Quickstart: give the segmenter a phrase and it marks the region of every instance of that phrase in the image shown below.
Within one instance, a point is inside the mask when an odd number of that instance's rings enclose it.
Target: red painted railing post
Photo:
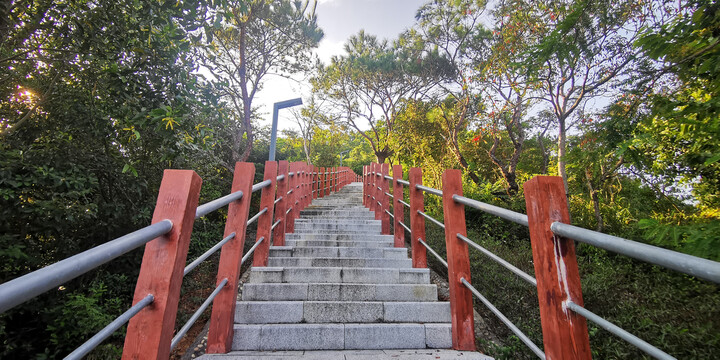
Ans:
[[[325,168],[324,171],[324,177],[323,192],[324,196],[330,195],[329,194],[330,175],[329,173],[331,169],[332,168]]]
[[[448,269],[448,276],[451,312],[453,350],[475,351],[475,338],[473,312],[473,300],[471,292],[462,282],[463,277],[469,284],[471,281],[469,251],[467,243],[458,238],[458,234],[466,236],[465,205],[455,202],[453,195],[463,196],[461,170],[449,169],[444,172],[442,177],[443,189],[443,208]]]
[[[299,210],[303,210],[306,206],[308,201],[308,165],[305,163],[301,163],[302,170],[301,181],[301,197],[300,206]]]
[[[383,163],[381,166],[381,170],[380,185],[381,189],[379,190],[381,198],[381,213],[382,217],[381,226],[381,233],[387,235],[391,234],[390,233],[389,196],[385,193],[389,193],[389,181],[384,177],[389,175],[389,164]]]
[[[366,165],[364,166],[363,167],[362,179],[363,199],[363,205],[367,208],[369,208],[369,204],[368,199],[369,195],[368,188],[368,167],[370,167]]]
[[[133,304],[135,304],[150,294],[154,295],[154,301],[130,320],[125,338],[123,359],[143,358],[152,359],[168,359],[174,330],[180,291],[187,254],[202,182],[201,178],[192,170],[165,170],[159,191],[152,223],[156,223],[165,219],[171,220],[173,224],[171,231],[167,234],[151,241],[146,245],[134,295]]]
[[[380,201],[380,197],[378,189],[379,184],[377,175],[380,171],[380,163],[372,163],[371,166],[371,184],[370,182],[372,196],[371,201],[371,209],[375,215],[374,220],[381,220],[382,215],[380,209],[378,202]]]
[[[212,309],[206,353],[225,353],[230,352],[233,335],[233,322],[238,291],[238,282],[240,275],[240,262],[242,258],[246,233],[249,210],[252,195],[251,190],[253,184],[255,172],[255,166],[251,163],[237,162],[235,168],[231,192],[242,191],[243,195],[240,199],[229,204],[224,236],[228,236],[233,233],[237,234],[222,247],[218,269],[216,284],[227,278],[228,282],[215,298]]]
[[[294,213],[297,209],[296,200],[298,198],[297,194],[297,190],[298,168],[298,162],[293,162],[289,164],[289,171],[295,174],[290,176],[289,181],[288,198],[286,213],[286,233],[294,233]]]
[[[318,197],[318,189],[319,173],[318,175],[319,170],[317,166],[313,166],[313,180],[312,185],[313,199],[317,199]]]
[[[339,189],[340,176],[339,167],[336,167],[335,170],[335,177],[334,190],[336,193]]]
[[[560,177],[546,176],[537,176],[525,183],[524,188],[527,212],[539,302],[545,354],[548,359],[591,359],[591,353],[586,319],[565,307],[568,300],[583,307],[581,284],[573,240],[554,236],[549,226],[555,221],[569,223],[569,215],[563,182]]]
[[[280,220],[280,221],[273,231],[273,245],[278,246],[285,246],[285,229],[286,227],[285,212],[287,208],[288,201],[287,190],[288,192],[289,175],[288,177],[289,167],[288,161],[278,161],[278,175],[284,175],[283,179],[277,181],[277,198],[282,197],[275,206],[275,211],[274,213],[275,221]]]
[[[404,239],[405,231],[400,222],[404,220],[404,206],[399,201],[403,199],[404,195],[402,184],[397,181],[403,178],[402,165],[395,165],[393,168],[393,201],[394,223],[394,247],[404,247]]]
[[[325,189],[324,191],[325,183],[325,176],[326,168],[320,166],[319,170],[320,174],[319,175],[318,189],[319,197],[321,198],[325,196]]]
[[[270,180],[271,184],[261,190],[260,210],[267,208],[267,211],[259,217],[257,221],[256,242],[263,238],[263,242],[257,247],[253,255],[253,265],[258,267],[267,266],[271,239],[271,229],[274,211],[274,205],[276,190],[276,182],[278,166],[277,162],[273,161],[266,161],[265,165],[263,181]]]
[[[417,211],[424,211],[424,195],[422,191],[416,188],[416,185],[422,185],[422,168],[411,168],[409,172],[409,188],[411,235],[411,242],[412,263],[414,268],[427,268],[426,248],[417,241],[420,238],[426,241],[425,226],[425,219]]]

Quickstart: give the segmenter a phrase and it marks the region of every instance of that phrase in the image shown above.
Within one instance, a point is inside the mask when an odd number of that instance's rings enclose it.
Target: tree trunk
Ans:
[[[594,188],[592,184],[591,178],[592,178],[590,171],[587,169],[585,173],[586,177],[586,183],[593,203],[594,213],[596,220],[597,224],[596,231],[600,232],[604,229],[604,224],[600,210],[599,198],[597,192]]]
[[[559,121],[558,148],[558,175],[562,178],[566,195],[569,201],[568,182],[566,170],[566,162],[565,158],[566,152],[566,139],[565,118],[561,118]]]
[[[247,85],[246,51],[246,38],[247,36],[245,24],[241,24],[240,28],[239,51],[240,61],[241,63],[239,71],[243,104],[243,122],[244,130],[247,135],[247,142],[242,153],[237,161],[246,161],[249,157],[253,147],[254,137],[251,121],[251,110],[252,100],[248,94]]]

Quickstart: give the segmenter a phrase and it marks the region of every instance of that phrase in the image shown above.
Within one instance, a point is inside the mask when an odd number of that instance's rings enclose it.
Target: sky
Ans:
[[[318,24],[325,34],[315,52],[322,61],[327,64],[334,55],[344,54],[343,45],[348,38],[362,30],[381,39],[393,39],[404,30],[412,26],[415,20],[416,11],[427,0],[318,0],[316,12],[318,20]],[[271,122],[273,103],[300,97],[307,103],[310,95],[310,87],[307,80],[299,78],[293,80],[275,76],[268,76],[261,92],[257,94],[254,105],[259,106],[262,119],[260,126],[269,126]],[[297,129],[290,112],[286,109],[279,112],[278,127],[280,131],[287,129]]]

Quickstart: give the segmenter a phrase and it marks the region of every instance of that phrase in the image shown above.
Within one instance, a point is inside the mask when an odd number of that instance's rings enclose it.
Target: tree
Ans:
[[[315,48],[323,36],[322,30],[318,27],[315,13],[316,1],[310,9],[308,1],[302,2],[285,0],[281,1],[252,0],[234,4],[223,24],[218,24],[218,29],[207,34],[210,45],[205,49],[203,56],[207,69],[216,77],[218,88],[230,103],[235,112],[232,117],[234,126],[237,130],[233,132],[234,145],[231,149],[231,160],[227,166],[232,169],[234,161],[245,161],[249,157],[253,147],[254,137],[252,121],[253,101],[258,91],[262,89],[263,82],[266,76],[274,74],[288,76],[308,68],[311,58],[310,51]]]

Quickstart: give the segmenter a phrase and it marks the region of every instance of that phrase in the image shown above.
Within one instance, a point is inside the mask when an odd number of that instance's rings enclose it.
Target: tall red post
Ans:
[[[365,207],[369,207],[368,196],[369,196],[367,183],[368,175],[367,176],[368,171],[368,167],[369,166],[365,165],[362,170],[363,171],[362,176],[363,199],[363,204]]]
[[[192,170],[165,170],[161,184],[153,216],[152,223],[156,223],[167,219],[173,222],[173,226],[170,232],[147,243],[145,249],[132,304],[137,303],[151,293],[154,297],[153,303],[142,310],[129,321],[123,352],[123,359],[145,358],[152,359],[168,359],[170,350],[170,345],[173,335],[184,268],[186,263],[187,254],[202,182],[201,178]]]
[[[394,247],[404,247],[404,241],[405,230],[399,222],[404,221],[404,206],[399,202],[404,198],[403,185],[397,181],[403,178],[402,165],[395,165],[393,168],[393,197],[394,227]]]
[[[412,263],[414,268],[427,268],[426,248],[417,241],[420,237],[426,242],[425,225],[425,220],[423,216],[418,213],[418,211],[424,211],[424,195],[422,191],[416,188],[416,185],[422,185],[422,168],[410,168],[409,175],[410,220],[411,226],[411,242]]]
[[[371,186],[370,193],[372,194],[371,201],[371,209],[375,215],[375,220],[381,220],[381,216],[382,216],[380,211],[378,202],[380,201],[380,197],[378,191],[378,184],[377,175],[380,170],[380,164],[372,162],[371,165],[370,188]]]
[[[263,238],[265,238],[256,249],[253,255],[253,265],[258,267],[267,266],[271,239],[271,229],[274,211],[274,205],[276,190],[276,181],[278,169],[278,164],[274,161],[265,161],[264,180],[270,180],[271,184],[261,190],[260,210],[267,208],[267,211],[258,218],[258,222],[256,234],[256,242]]]
[[[283,179],[277,181],[277,193],[276,197],[278,198],[282,197],[275,206],[275,221],[280,220],[280,221],[273,231],[273,244],[276,246],[285,246],[285,229],[286,227],[285,212],[287,208],[288,200],[287,192],[289,185],[289,178],[288,174],[289,170],[289,166],[288,161],[283,160],[278,162],[278,175],[284,175]]]
[[[334,190],[336,193],[339,189],[340,175],[340,169],[341,168],[337,167],[335,169],[335,177]]]
[[[313,199],[317,199],[318,198],[318,194],[319,168],[315,166],[313,166],[313,180],[312,185],[313,183],[312,189],[313,195]]]
[[[554,222],[570,223],[566,196],[562,178],[550,176],[537,176],[525,183],[524,188],[529,228],[535,271],[545,354],[548,359],[591,359],[591,353],[586,319],[570,310],[565,305],[568,300],[583,307],[581,284],[573,240],[555,236],[549,226]]]
[[[244,195],[239,199],[229,204],[224,236],[228,236],[233,233],[237,234],[222,247],[218,269],[216,284],[227,278],[229,283],[219,292],[214,301],[211,316],[206,353],[225,353],[230,352],[233,334],[233,321],[238,290],[238,282],[240,275],[240,262],[242,258],[247,227],[247,223],[251,198],[251,189],[253,184],[255,172],[255,166],[251,163],[237,162],[235,168],[231,192],[242,191]]]
[[[297,185],[299,176],[298,173],[298,162],[293,162],[289,164],[289,171],[294,174],[289,177],[288,202],[286,212],[286,233],[294,233],[294,213],[297,209],[297,200],[298,196]]]
[[[389,175],[389,164],[383,163],[381,166],[381,176],[379,177],[380,189],[379,191],[381,200],[381,233],[386,235],[390,235],[390,226],[389,203],[390,197],[386,194],[389,193],[389,181],[384,177]]]
[[[458,234],[467,236],[466,228],[465,209],[463,204],[458,203],[453,199],[453,195],[463,196],[461,170],[449,169],[444,172],[442,177],[443,187],[443,208],[448,269],[448,276],[451,312],[453,350],[475,351],[475,338],[473,312],[473,300],[471,291],[462,283],[461,278],[471,283],[469,251],[467,243],[458,238]]]

